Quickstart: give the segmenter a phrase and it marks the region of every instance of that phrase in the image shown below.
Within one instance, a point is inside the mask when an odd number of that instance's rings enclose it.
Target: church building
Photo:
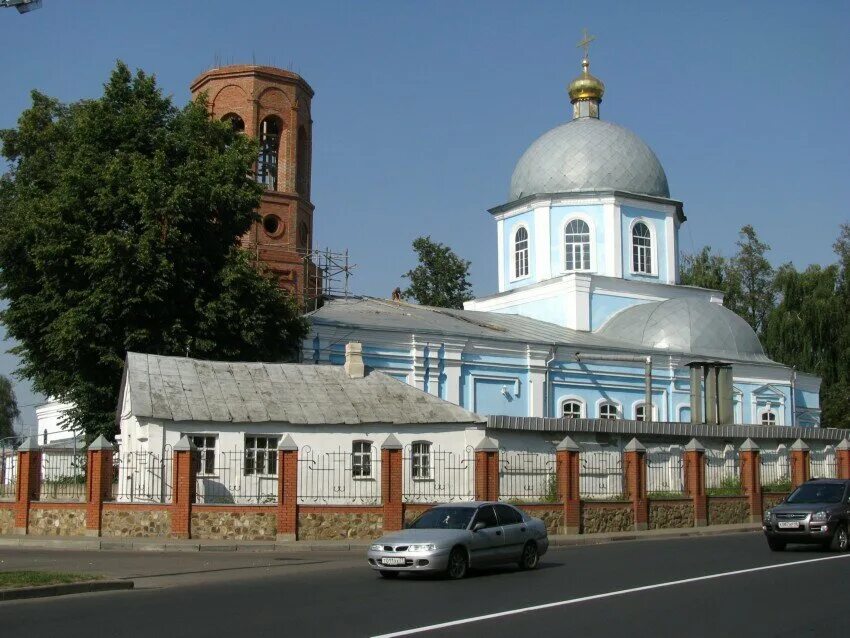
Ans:
[[[497,231],[496,255],[498,292],[466,302],[464,310],[434,308],[374,298],[333,299],[309,316],[312,330],[302,349],[304,362],[342,365],[347,341],[361,341],[366,365],[482,415],[708,423],[819,426],[819,379],[770,360],[747,322],[723,306],[722,292],[679,284],[679,230],[686,221],[682,200],[672,199],[665,171],[651,148],[630,130],[600,118],[604,83],[590,73],[586,49],[581,74],[568,85],[573,118],[541,135],[520,158],[511,177],[507,201],[489,210]]]

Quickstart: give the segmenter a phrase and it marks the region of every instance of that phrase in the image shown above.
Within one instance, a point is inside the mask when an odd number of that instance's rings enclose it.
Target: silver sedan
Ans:
[[[426,511],[406,529],[388,534],[375,541],[367,552],[368,564],[386,578],[393,578],[404,572],[444,572],[452,579],[464,578],[468,569],[508,563],[516,564],[522,569],[535,569],[540,557],[547,551],[549,543],[545,524],[539,519],[529,516],[513,506],[504,503],[476,501],[438,505]]]

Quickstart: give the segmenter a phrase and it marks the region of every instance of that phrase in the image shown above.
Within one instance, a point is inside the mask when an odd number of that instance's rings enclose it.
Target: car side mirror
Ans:
[[[482,521],[478,521],[473,525],[472,530],[473,532],[477,532],[485,528],[486,528],[486,523]]]

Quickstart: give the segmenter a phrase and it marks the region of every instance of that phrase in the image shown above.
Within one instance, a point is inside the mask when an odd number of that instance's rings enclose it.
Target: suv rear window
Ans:
[[[789,496],[786,501],[787,503],[798,504],[837,503],[841,502],[845,488],[844,484],[826,483],[816,484],[808,483],[802,485]]]

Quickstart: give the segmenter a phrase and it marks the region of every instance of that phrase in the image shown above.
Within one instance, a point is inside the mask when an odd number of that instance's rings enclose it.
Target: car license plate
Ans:
[[[800,525],[798,522],[780,521],[777,526],[782,529],[798,529]]]
[[[392,565],[404,565],[405,559],[401,557],[385,557],[381,559],[381,564],[389,566]]]

